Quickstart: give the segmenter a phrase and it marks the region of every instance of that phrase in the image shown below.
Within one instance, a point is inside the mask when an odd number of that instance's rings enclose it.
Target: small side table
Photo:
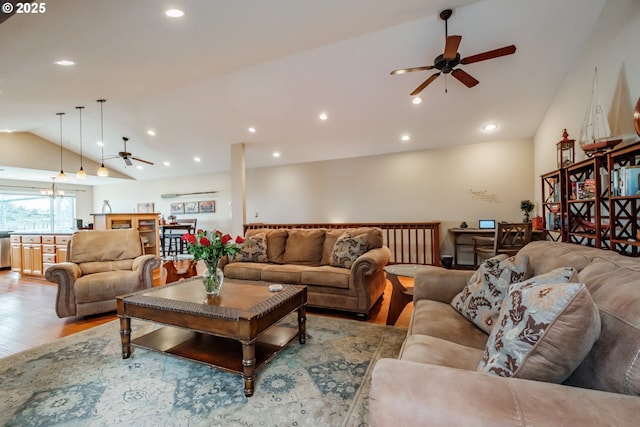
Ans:
[[[397,264],[384,267],[384,270],[393,287],[386,324],[389,325],[394,325],[402,311],[408,303],[413,301],[413,287],[406,287],[399,281],[398,276],[414,278],[416,273],[431,266],[420,264]]]

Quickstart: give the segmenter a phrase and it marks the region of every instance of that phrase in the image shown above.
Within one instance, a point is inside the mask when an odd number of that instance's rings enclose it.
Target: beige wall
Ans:
[[[442,221],[443,239],[447,237],[446,229],[466,221],[471,227],[481,218],[516,221],[521,219],[520,200],[533,198],[534,190],[532,156],[533,141],[501,141],[434,150],[310,163],[270,168],[251,169],[247,171],[247,222],[281,222],[285,223],[340,222]],[[214,174],[162,180],[140,181],[94,187],[94,209],[99,210],[103,199],[108,199],[114,212],[133,211],[139,202],[155,202],[156,210],[168,216],[170,202],[183,202],[210,198],[216,201],[218,211],[214,214],[198,214],[198,227],[228,230],[231,225],[231,195],[229,174]],[[174,199],[162,199],[161,194],[205,191],[218,190],[216,195],[186,196]],[[450,243],[444,242],[443,252],[451,253]]]
[[[640,50],[637,45],[640,38],[640,0],[609,0],[605,6],[591,36],[586,43],[584,51],[573,69],[566,77],[538,130],[534,140],[535,161],[534,166],[536,180],[542,174],[557,168],[556,155],[556,144],[561,138],[563,129],[567,128],[571,138],[576,140],[576,161],[586,158],[578,143],[579,136],[590,97],[595,66],[598,70],[598,90],[602,106],[608,110],[610,127],[614,135],[626,135],[628,140],[637,140],[632,123],[633,108],[640,94]],[[536,199],[541,200],[540,188],[536,185]]]

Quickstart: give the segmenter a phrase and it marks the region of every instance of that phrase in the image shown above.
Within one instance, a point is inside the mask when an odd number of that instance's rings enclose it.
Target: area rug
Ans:
[[[407,331],[398,328],[376,325],[358,321],[307,314],[307,340],[303,345],[294,340],[257,374],[255,394],[248,398],[244,396],[242,377],[198,363],[135,347],[131,358],[122,360],[118,321],[114,321],[24,352],[0,359],[0,425],[13,426],[341,426],[368,426],[368,397],[371,369],[379,358],[397,356]],[[132,319],[132,334],[135,338],[159,326]],[[291,315],[282,321],[293,326],[297,325],[295,316]]]

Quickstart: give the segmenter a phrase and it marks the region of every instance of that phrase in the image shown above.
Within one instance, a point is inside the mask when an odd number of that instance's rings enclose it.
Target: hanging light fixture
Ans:
[[[56,190],[55,183],[55,177],[52,177],[52,185],[50,190],[42,190],[39,192],[43,195],[49,196],[50,198],[55,199],[56,197],[60,197],[64,196],[65,192],[61,190]]]
[[[82,109],[84,109],[84,106],[79,106],[75,108],[78,109],[79,113],[79,120],[80,126],[79,124],[80,134],[80,150],[81,164],[80,168],[76,174],[76,178],[79,179],[83,180],[87,177],[86,173],[83,168],[83,155],[82,132]]]
[[[66,181],[67,178],[63,170],[63,146],[62,125],[62,117],[65,113],[61,112],[59,113],[55,113],[59,116],[60,126],[60,172],[58,176],[58,180],[62,181]]]
[[[101,177],[105,177],[109,176],[108,170],[104,165],[104,134],[103,129],[104,131],[103,120],[103,105],[106,100],[104,99],[100,99],[96,101],[100,103],[101,130],[101,165],[96,174]]]

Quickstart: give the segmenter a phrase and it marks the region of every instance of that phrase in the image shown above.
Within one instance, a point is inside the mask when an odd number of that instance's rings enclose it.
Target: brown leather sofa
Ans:
[[[266,238],[266,254],[258,255],[262,262],[238,261],[236,256],[231,263],[226,257],[220,262],[226,278],[274,283],[306,285],[308,289],[308,306],[352,312],[365,319],[373,305],[382,297],[386,283],[383,267],[389,262],[390,251],[383,243],[382,231],[374,226],[349,229],[266,229],[248,230],[245,239],[264,234]],[[348,269],[332,265],[331,258],[335,244],[346,231],[355,238],[362,238],[366,246],[363,253],[354,260]]]
[[[381,359],[374,368],[370,396],[370,422],[372,426],[419,425],[442,426],[636,426],[640,412],[640,285],[640,262],[637,258],[625,257],[613,252],[578,245],[537,240],[527,245],[518,253],[527,255],[532,276],[536,276],[560,267],[574,267],[578,272],[579,282],[585,284],[600,316],[599,337],[574,371],[561,384],[491,375],[477,370],[488,336],[450,306],[450,301],[465,287],[473,272],[450,270],[434,267],[418,274],[415,280],[413,313],[407,336],[398,359]]]
[[[145,255],[141,238],[137,230],[129,229],[126,230],[82,231],[72,235],[67,247],[67,262],[55,264],[47,269],[45,275],[47,280],[58,284],[56,311],[58,317],[81,316],[112,311],[116,310],[116,296],[153,287],[153,270],[161,265],[161,259],[154,255]]]

